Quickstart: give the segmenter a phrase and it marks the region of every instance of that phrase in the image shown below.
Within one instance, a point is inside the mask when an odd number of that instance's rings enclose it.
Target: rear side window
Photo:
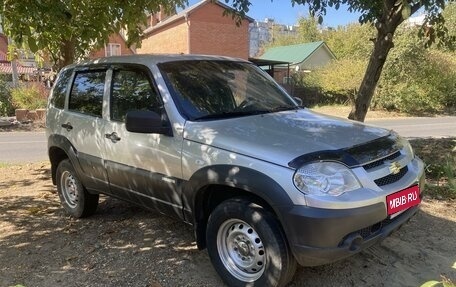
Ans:
[[[151,84],[147,73],[141,70],[115,70],[113,74],[111,100],[111,119],[115,121],[124,121],[128,111],[141,110],[146,110],[153,111],[160,114],[162,105],[157,92]]]
[[[74,79],[69,101],[69,110],[80,113],[98,117],[102,117],[102,108],[106,71],[85,71],[83,72],[77,72]]]
[[[67,69],[61,73],[54,87],[52,96],[51,101],[50,99],[52,105],[56,108],[63,109],[64,107],[65,101],[65,97],[67,93],[68,88],[70,79],[72,74],[73,69]]]

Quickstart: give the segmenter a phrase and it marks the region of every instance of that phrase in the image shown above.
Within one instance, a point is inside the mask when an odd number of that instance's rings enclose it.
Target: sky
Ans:
[[[296,23],[298,18],[302,16],[308,16],[308,7],[303,5],[296,5],[292,8],[291,0],[249,0],[252,4],[248,13],[249,16],[256,20],[262,21],[266,18],[273,18],[276,23],[288,25],[292,25]],[[323,26],[337,27],[339,25],[343,25],[358,21],[359,15],[358,13],[349,13],[346,6],[341,6],[338,10],[332,9],[328,9],[327,14],[324,18]],[[192,5],[199,2],[199,0],[189,0],[189,4]],[[220,2],[225,3],[225,1],[223,0]]]

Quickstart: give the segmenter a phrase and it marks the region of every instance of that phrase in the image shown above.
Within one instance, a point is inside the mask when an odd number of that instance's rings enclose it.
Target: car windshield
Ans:
[[[205,120],[244,116],[295,109],[299,108],[292,98],[288,95],[258,67],[250,63],[229,61],[207,60],[189,60],[163,63],[159,64],[159,68],[164,76],[169,89],[184,115],[190,120]]]

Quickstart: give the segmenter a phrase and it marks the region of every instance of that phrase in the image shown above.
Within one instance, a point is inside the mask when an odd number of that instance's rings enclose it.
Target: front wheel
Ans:
[[[78,218],[89,216],[95,212],[98,205],[99,198],[98,194],[89,194],[80,181],[75,171],[73,166],[69,160],[65,159],[60,162],[57,168],[56,174],[57,182],[57,188],[61,203],[67,213],[72,216]]]
[[[291,280],[296,269],[296,262],[291,253],[282,230],[278,221],[273,214],[260,206],[245,199],[230,199],[220,204],[211,214],[209,218],[206,235],[208,252],[215,269],[226,283],[230,286],[284,286]]]

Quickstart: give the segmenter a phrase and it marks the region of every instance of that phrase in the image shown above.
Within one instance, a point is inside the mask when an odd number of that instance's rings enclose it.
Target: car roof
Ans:
[[[193,60],[207,60],[224,61],[228,61],[247,62],[247,61],[239,58],[235,58],[223,56],[206,55],[192,54],[134,54],[136,55],[116,56],[106,57],[82,61],[82,62],[73,64],[66,67],[67,68],[72,68],[77,67],[94,65],[101,64],[122,64],[129,63],[131,64],[154,65],[161,63],[178,61]]]

